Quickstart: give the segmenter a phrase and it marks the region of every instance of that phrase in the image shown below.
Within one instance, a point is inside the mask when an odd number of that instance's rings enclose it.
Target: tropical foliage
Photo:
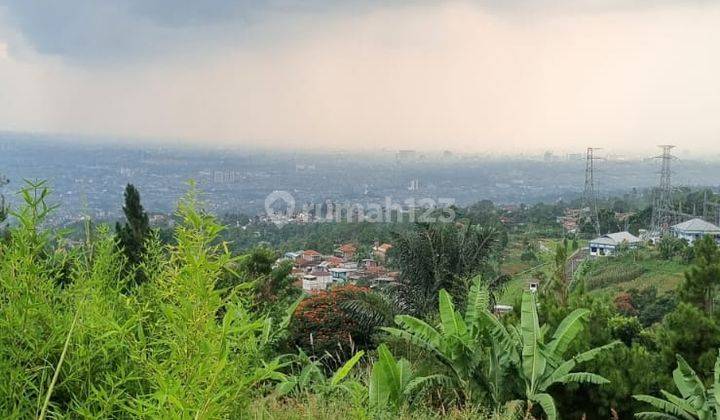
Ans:
[[[463,222],[450,227],[406,226],[413,240],[396,244],[398,263],[405,268],[398,288],[344,285],[304,297],[295,285],[290,265],[277,262],[278,252],[266,246],[253,247],[243,254],[235,254],[224,240],[224,228],[204,209],[193,188],[179,204],[172,240],[162,242],[160,233],[149,229],[135,261],[131,262],[118,230],[87,223],[81,241],[44,226],[54,210],[45,182],[31,183],[19,195],[25,204],[10,214],[7,237],[0,238],[0,417],[7,418],[388,418],[527,419],[582,418],[628,418],[652,405],[659,413],[639,415],[651,418],[707,419],[717,416],[718,363],[715,349],[720,347],[720,318],[715,309],[717,257],[711,245],[703,242],[676,299],[656,289],[632,289],[612,295],[585,292],[582,282],[571,288],[563,270],[570,248],[566,245],[547,266],[551,293],[519,292],[514,311],[505,315],[495,315],[493,298],[504,239],[488,228]],[[467,216],[476,222],[498,216],[484,203]],[[674,383],[680,393],[651,397]],[[436,259],[427,263],[410,256],[415,251]],[[529,218],[536,210],[520,209],[518,217]]]
[[[636,414],[636,418],[651,419],[693,419],[706,420],[717,419],[720,415],[720,357],[716,360],[713,385],[708,389],[682,356],[677,355],[677,367],[673,372],[674,383],[680,393],[680,397],[662,389],[661,393],[666,399],[662,399],[648,395],[635,395],[635,399],[649,404],[660,411],[656,412],[641,412]]]

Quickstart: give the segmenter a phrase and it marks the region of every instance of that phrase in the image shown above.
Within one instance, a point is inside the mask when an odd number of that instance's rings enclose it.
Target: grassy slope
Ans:
[[[538,244],[537,261],[522,261],[521,256],[524,251],[521,238],[517,236],[511,236],[505,252],[505,258],[502,269],[503,273],[511,276],[512,280],[506,285],[506,289],[499,298],[499,303],[511,305],[519,298],[523,291],[527,286],[527,281],[532,278],[533,274],[536,270],[542,269],[543,265],[549,263],[552,257],[550,250],[555,248],[557,242],[547,239],[539,239]]]
[[[684,277],[684,273],[689,267],[689,266],[673,260],[663,260],[657,257],[655,253],[650,250],[643,250],[644,259],[636,261],[629,257],[607,258],[603,260],[603,264],[622,267],[632,264],[638,265],[644,268],[645,272],[639,277],[629,281],[619,283],[594,290],[595,293],[613,293],[622,290],[626,290],[634,288],[641,289],[652,286],[657,287],[659,293],[665,293],[675,289],[680,283]]]
[[[643,249],[639,260],[634,262],[631,256],[603,258],[601,263],[608,266],[626,267],[632,264],[642,266],[645,272],[641,276],[630,281],[618,283],[593,290],[591,293],[603,293],[614,294],[619,291],[635,288],[642,289],[654,285],[661,294],[675,289],[683,279],[688,266],[677,261],[661,260],[653,249]],[[503,272],[513,277],[500,297],[499,303],[506,304],[514,304],[523,291],[527,286],[527,282],[537,270],[546,270],[552,263],[553,254],[557,241],[544,238],[537,239],[539,244],[538,261],[534,262],[527,262],[520,259],[523,250],[520,236],[512,236],[506,250],[503,266]],[[587,246],[587,241],[580,241],[579,245],[583,247]],[[543,268],[542,263],[548,264]]]

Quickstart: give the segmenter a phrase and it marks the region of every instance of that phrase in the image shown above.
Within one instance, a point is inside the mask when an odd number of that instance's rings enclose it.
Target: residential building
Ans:
[[[606,256],[615,254],[621,245],[626,245],[630,248],[634,248],[638,246],[642,243],[641,239],[624,230],[623,232],[610,233],[601,236],[590,241],[588,247],[591,256]]]
[[[373,248],[373,254],[377,259],[381,261],[385,261],[387,259],[387,255],[393,245],[385,243],[380,245],[375,245]]]
[[[322,259],[322,255],[318,252],[314,250],[305,250],[302,254],[302,260],[303,260],[310,263],[319,263]]]
[[[349,243],[347,244],[342,244],[339,248],[335,250],[335,255],[342,258],[347,261],[354,258],[358,248],[354,245]]]
[[[696,240],[707,235],[712,236],[720,245],[720,227],[698,218],[696,218],[671,226],[670,229],[671,234],[678,238],[687,240],[690,245]]]

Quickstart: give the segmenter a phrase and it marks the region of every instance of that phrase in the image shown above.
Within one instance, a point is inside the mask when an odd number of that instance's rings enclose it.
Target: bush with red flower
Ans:
[[[372,343],[372,332],[355,320],[352,316],[344,307],[344,303],[357,299],[360,295],[368,293],[369,289],[352,285],[345,285],[326,291],[319,291],[301,302],[296,309],[289,327],[292,344],[310,354],[323,356],[329,353],[337,363],[349,357],[360,348],[365,348]]]

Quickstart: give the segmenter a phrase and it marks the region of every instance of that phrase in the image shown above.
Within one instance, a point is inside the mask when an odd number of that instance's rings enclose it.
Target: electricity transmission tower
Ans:
[[[597,235],[600,236],[600,229],[599,216],[597,202],[597,194],[595,189],[594,174],[594,161],[599,158],[594,156],[594,152],[601,149],[589,147],[586,152],[586,160],[585,183],[581,209],[582,219],[585,222],[591,223],[595,229]]]
[[[6,219],[7,215],[7,209],[5,203],[5,199],[4,195],[0,192],[0,225]],[[4,185],[10,184],[9,183],[9,181],[4,175],[0,174],[0,191]]]
[[[651,222],[651,230],[654,235],[660,235],[665,232],[674,221],[675,212],[672,202],[672,184],[671,179],[672,175],[671,166],[671,161],[677,158],[671,154],[672,150],[675,146],[671,145],[659,145],[662,150],[662,154],[654,158],[661,159],[661,167],[658,187],[656,188],[653,200],[653,208]]]

